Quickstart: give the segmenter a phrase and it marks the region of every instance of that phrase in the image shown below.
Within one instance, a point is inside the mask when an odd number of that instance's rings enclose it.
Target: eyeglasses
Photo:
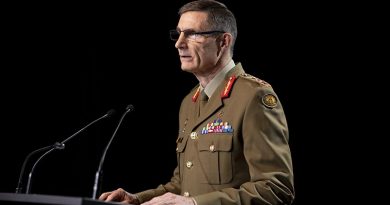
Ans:
[[[195,41],[199,39],[199,38],[203,36],[212,34],[217,33],[224,33],[226,32],[217,30],[201,32],[196,32],[192,30],[186,30],[182,31],[174,30],[170,30],[170,39],[174,41],[177,41],[179,38],[182,32],[184,33],[184,38],[190,40]]]

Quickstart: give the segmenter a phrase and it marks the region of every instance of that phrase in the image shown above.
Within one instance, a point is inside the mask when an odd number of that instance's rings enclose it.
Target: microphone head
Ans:
[[[129,104],[126,108],[127,112],[134,111],[134,106],[131,104]]]
[[[108,111],[106,115],[108,116],[106,117],[111,117],[112,116],[117,112],[113,109],[112,109]]]

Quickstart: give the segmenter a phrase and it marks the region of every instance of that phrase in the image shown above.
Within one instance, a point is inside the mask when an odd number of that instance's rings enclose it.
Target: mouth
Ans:
[[[180,59],[183,60],[190,60],[192,57],[189,55],[180,55]]]

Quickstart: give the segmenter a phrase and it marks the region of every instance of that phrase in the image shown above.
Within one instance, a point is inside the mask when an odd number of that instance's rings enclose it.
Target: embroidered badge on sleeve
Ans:
[[[277,105],[277,99],[275,95],[271,94],[267,94],[262,97],[262,102],[266,107],[271,108],[271,109],[276,107]]]

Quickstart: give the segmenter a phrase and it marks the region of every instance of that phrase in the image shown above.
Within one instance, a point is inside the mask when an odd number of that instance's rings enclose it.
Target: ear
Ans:
[[[220,38],[220,43],[219,41],[221,48],[224,47],[230,47],[232,40],[232,35],[229,33],[224,33]]]

